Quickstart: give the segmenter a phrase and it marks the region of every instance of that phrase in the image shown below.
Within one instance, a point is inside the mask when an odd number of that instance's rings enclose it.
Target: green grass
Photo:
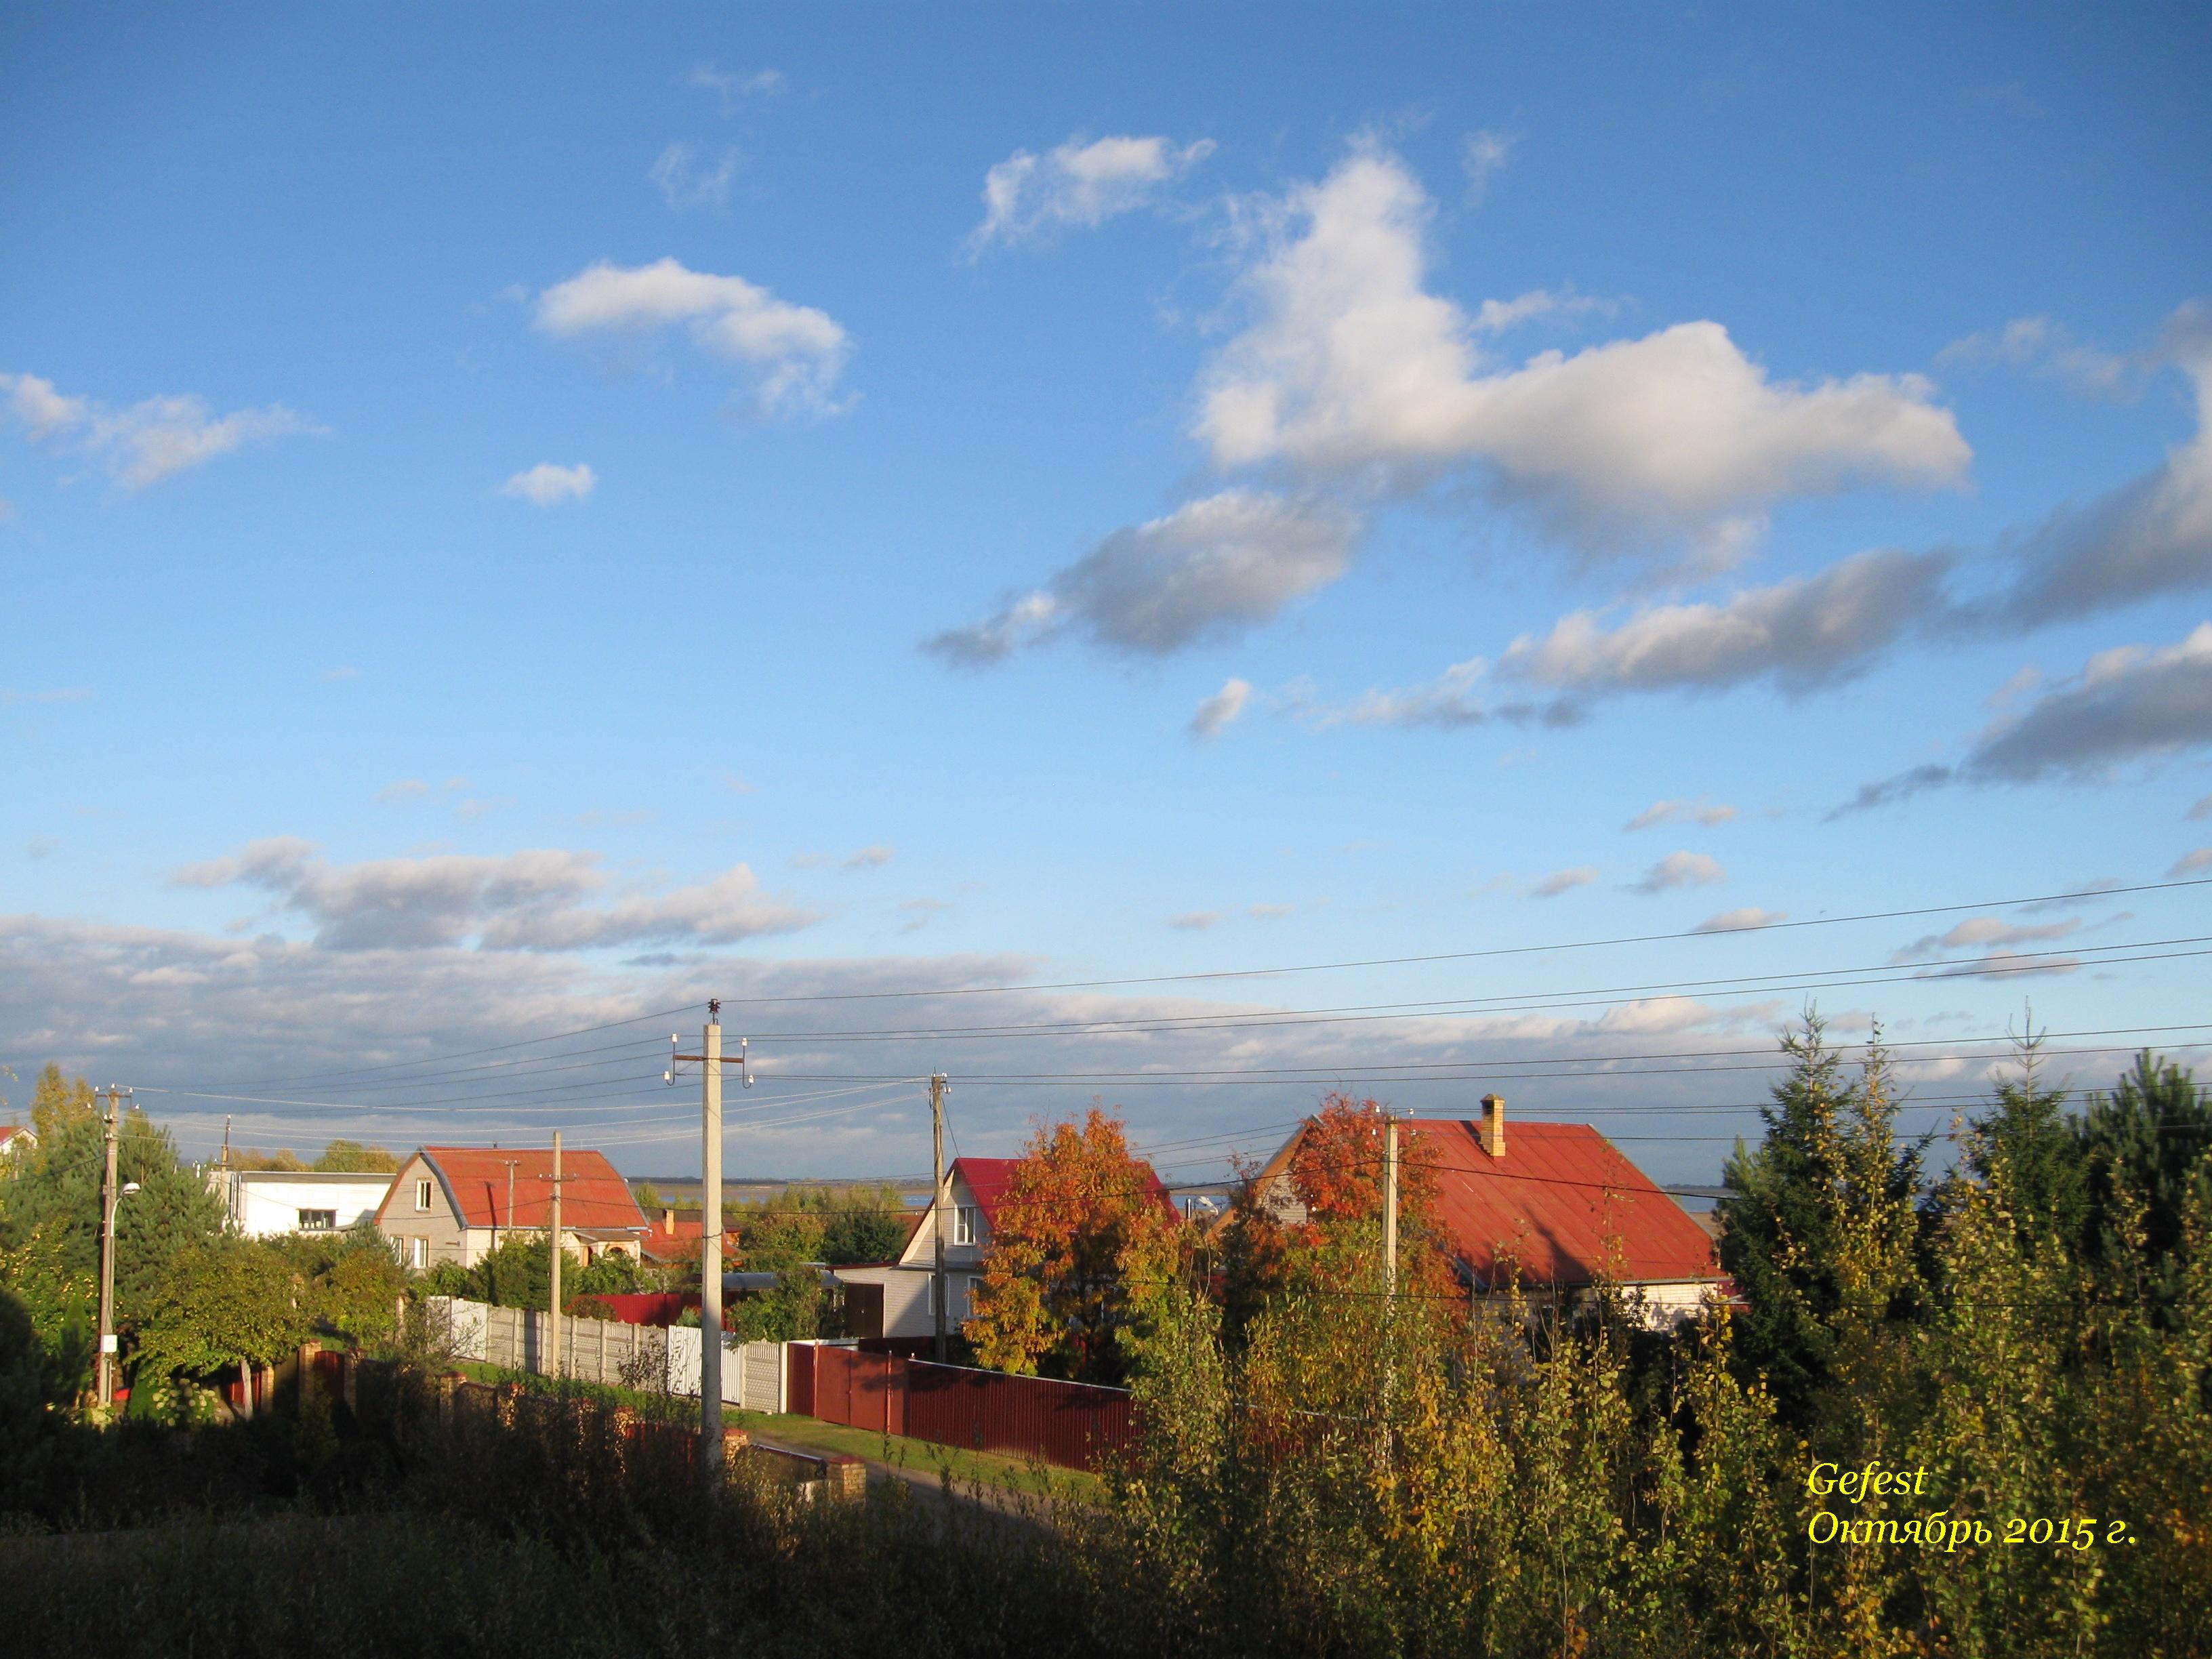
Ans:
[[[1018,1457],[836,1425],[802,1414],[760,1413],[725,1407],[725,1422],[771,1443],[803,1450],[855,1455],[892,1467],[934,1476],[949,1474],[955,1485],[980,1484],[1023,1494],[1082,1501],[1097,1497],[1099,1480],[1093,1474]],[[661,1416],[674,1407],[689,1408],[696,1419],[696,1404],[689,1400],[589,1382],[572,1382],[568,1386],[582,1395],[624,1403],[647,1415]],[[520,1381],[527,1386],[543,1386],[545,1380],[484,1363],[458,1360],[452,1368],[475,1381],[496,1384]]]

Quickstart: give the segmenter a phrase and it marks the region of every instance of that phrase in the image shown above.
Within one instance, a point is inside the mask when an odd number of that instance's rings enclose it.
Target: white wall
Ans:
[[[835,1268],[837,1278],[848,1284],[882,1285],[884,1291],[884,1337],[906,1339],[934,1335],[934,1321],[928,1294],[931,1274],[926,1268],[903,1266]],[[949,1289],[948,1331],[954,1334],[972,1312],[969,1280],[981,1278],[981,1262],[974,1258],[959,1261],[948,1251],[947,1281]]]
[[[301,1211],[329,1211],[334,1213],[334,1231],[343,1231],[365,1217],[373,1217],[389,1188],[389,1175],[301,1174],[288,1172],[231,1171],[228,1173],[228,1192],[222,1193],[235,1227],[248,1237],[282,1236],[301,1231]]]

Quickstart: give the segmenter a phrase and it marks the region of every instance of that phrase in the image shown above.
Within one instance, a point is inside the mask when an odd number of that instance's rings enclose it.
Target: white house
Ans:
[[[29,1128],[16,1125],[0,1125],[0,1163],[27,1157],[38,1145],[38,1137]]]
[[[841,1267],[833,1270],[843,1286],[848,1333],[853,1336],[891,1338],[913,1345],[934,1337],[934,1231],[931,1211],[924,1209],[899,1256],[890,1262]],[[991,1221],[1015,1159],[964,1158],[956,1160],[947,1171],[948,1200],[945,1224],[948,1334],[955,1334],[972,1310],[974,1292],[991,1233]]]
[[[892,1262],[837,1267],[834,1273],[844,1287],[847,1331],[854,1337],[889,1339],[917,1353],[934,1334],[936,1306],[934,1291],[935,1231],[931,1211],[924,1210],[900,1255]],[[945,1224],[947,1334],[954,1336],[975,1310],[975,1296],[994,1226],[1017,1159],[962,1158],[947,1170]],[[1153,1197],[1172,1216],[1175,1206],[1166,1188],[1147,1170]]]
[[[208,1170],[209,1188],[224,1203],[230,1230],[250,1237],[342,1231],[375,1214],[394,1179],[389,1172],[290,1171],[228,1169],[217,1164]]]

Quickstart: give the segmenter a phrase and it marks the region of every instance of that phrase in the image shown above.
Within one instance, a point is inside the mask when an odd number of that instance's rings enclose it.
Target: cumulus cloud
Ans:
[[[586,905],[610,884],[595,852],[538,848],[496,856],[442,854],[332,866],[304,840],[281,836],[251,843],[238,854],[179,868],[171,878],[176,885],[211,889],[242,886],[266,892],[317,925],[316,946],[333,951],[415,950],[457,946],[473,938],[485,950],[567,951],[601,945],[655,943],[720,944],[804,927],[816,918],[764,896],[751,870],[740,864],[708,883],[657,896],[619,896],[610,904]]]
[[[1321,183],[1293,190],[1278,216],[1284,228],[1245,279],[1258,315],[1210,368],[1197,430],[1222,467],[1279,462],[1314,475],[1421,478],[1462,465],[1481,468],[1501,498],[1528,503],[1554,526],[1593,544],[1686,534],[1713,548],[1739,544],[1773,502],[1868,483],[1923,486],[1959,482],[1972,453],[1923,379],[1869,374],[1803,386],[1772,380],[1714,321],[1693,321],[1567,356],[1547,351],[1516,368],[1486,363],[1466,313],[1425,286],[1431,199],[1400,159],[1370,145],[1358,149]]]
[[[690,141],[671,142],[648,171],[647,177],[672,210],[725,204],[744,158],[734,146],[713,149]]]
[[[588,464],[563,466],[550,463],[542,463],[512,476],[501,486],[498,493],[543,508],[569,501],[582,501],[589,496],[598,483],[598,475]]]
[[[1502,673],[1583,696],[1668,690],[1717,690],[1764,678],[1794,695],[1860,673],[1905,632],[1938,621],[1947,611],[1942,583],[1951,563],[1948,555],[1880,550],[1858,555],[1815,575],[1746,591],[1726,601],[1649,606],[1609,629],[1594,611],[1575,612],[1563,618],[1541,639],[1524,635],[1514,641],[1500,661]]]
[[[768,289],[739,277],[692,270],[672,257],[648,264],[625,268],[602,261],[539,294],[536,320],[540,330],[561,338],[610,330],[644,332],[681,325],[701,350],[740,366],[750,376],[749,396],[763,414],[779,415],[835,412],[832,393],[853,346],[846,330],[823,310],[781,301]]]
[[[1073,138],[1041,156],[1023,150],[989,168],[984,187],[985,217],[967,240],[971,258],[994,244],[1007,245],[1032,240],[1062,227],[1094,228],[1108,218],[1142,208],[1155,199],[1160,190],[1212,152],[1212,142],[1202,139],[1180,148],[1165,137],[1121,136],[1082,143]]]
[[[1637,815],[1623,826],[1624,832],[1632,832],[1665,824],[1692,823],[1711,828],[1733,820],[1739,816],[1738,809],[1729,804],[1714,803],[1702,795],[1695,799],[1661,799]]]
[[[1103,647],[1137,654],[1164,655],[1200,641],[1224,638],[1275,617],[1289,602],[1339,579],[1347,568],[1360,526],[1356,516],[1334,504],[1231,489],[1182,507],[1164,517],[1113,533],[1041,590],[1022,596],[983,622],[938,634],[922,647],[960,665],[981,666],[1001,661],[1018,649],[1078,628]]]
[[[1241,718],[1252,695],[1252,686],[1242,678],[1229,678],[1218,692],[1201,702],[1188,724],[1192,735],[1206,738],[1215,736]]]
[[[51,382],[33,374],[0,374],[0,388],[9,411],[32,441],[81,453],[94,459],[120,486],[135,491],[251,444],[290,435],[321,434],[325,429],[282,404],[243,410],[217,416],[204,398],[191,395],[154,397],[118,411],[88,398],[62,395]]]
[[[1632,890],[1650,896],[1680,888],[1716,884],[1726,879],[1726,871],[1710,855],[1687,851],[1677,851],[1654,864]]]
[[[1754,930],[1774,926],[1787,920],[1787,913],[1768,910],[1756,907],[1743,907],[1718,913],[1698,924],[1692,931],[1698,933],[1714,933]]]
[[[2155,759],[2212,744],[2212,622],[2200,623],[2182,642],[2163,649],[2127,645],[2094,655],[2077,678],[2054,687],[2018,715],[1999,720],[1984,730],[1956,765],[1929,763],[1863,787],[1830,817],[1879,806],[1928,789],[1954,784],[2026,784],[2057,778],[2100,778],[2125,763]]]
[[[1530,896],[1540,898],[1555,897],[1576,888],[1594,884],[1599,878],[1599,872],[1595,866],[1573,866],[1555,872],[1534,882],[1528,890]]]

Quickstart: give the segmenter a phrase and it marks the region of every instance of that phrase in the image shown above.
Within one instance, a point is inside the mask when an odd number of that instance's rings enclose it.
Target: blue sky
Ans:
[[[1854,1038],[1876,1014],[1911,1054],[1921,1124],[1944,1119],[2030,996],[2075,1082],[2106,1079],[2140,1032],[2187,1048],[2206,975],[2190,951],[2206,901],[2185,885],[2027,909],[1983,902],[2212,875],[2197,806],[2212,789],[2212,453],[2197,403],[2212,374],[2208,26],[2199,9],[18,9],[0,21],[0,548],[11,626],[0,720],[15,787],[0,798],[0,1060],[131,1081],[196,1150],[234,1112],[247,1139],[526,1138],[561,1121],[637,1170],[696,1166],[645,1018],[590,1071],[540,1042],[498,1102],[428,1058],[726,998],[762,1061],[735,1166],[798,1175],[915,1168],[927,1122],[904,1077],[946,1069],[969,1151],[1010,1149],[1030,1120],[1105,1097],[1148,1142],[1262,1146],[1333,1078],[1440,1115],[1495,1085],[1531,1112],[1598,1120],[1658,1174],[1709,1179],[1762,1075],[1745,1059],[1812,997]],[[1084,981],[1542,946],[1700,929],[1662,943],[1245,980],[793,1005],[755,998]],[[1103,1032],[1088,1022],[1417,1003],[1420,1018]],[[1927,918],[1764,927],[1946,905]]]

